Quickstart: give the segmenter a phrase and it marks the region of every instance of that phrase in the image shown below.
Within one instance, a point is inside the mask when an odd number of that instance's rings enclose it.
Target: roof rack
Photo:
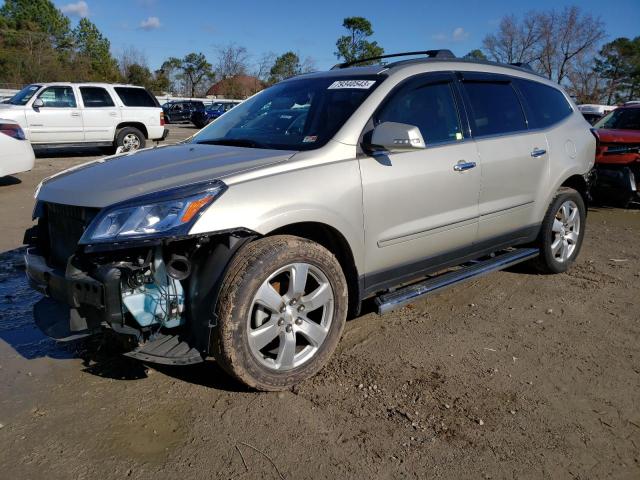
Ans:
[[[530,64],[525,62],[516,62],[512,63],[509,63],[509,65],[521,68],[532,71],[534,71]]]
[[[337,64],[332,67],[332,70],[345,68],[362,63],[389,58],[419,55],[425,55],[429,58],[451,59],[456,57],[450,50],[446,49],[419,51],[397,53],[365,58],[347,62]]]

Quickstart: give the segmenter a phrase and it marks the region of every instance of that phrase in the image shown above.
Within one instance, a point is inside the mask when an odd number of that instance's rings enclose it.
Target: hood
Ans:
[[[38,199],[48,202],[88,207],[101,208],[146,194],[157,192],[176,187],[223,178],[241,172],[285,161],[293,155],[294,151],[271,150],[212,145],[183,144],[146,149],[134,153],[105,158],[65,171],[45,181],[38,194]]]
[[[640,143],[640,130],[618,129],[608,129],[601,128],[597,129],[593,129],[593,131],[601,143]]]

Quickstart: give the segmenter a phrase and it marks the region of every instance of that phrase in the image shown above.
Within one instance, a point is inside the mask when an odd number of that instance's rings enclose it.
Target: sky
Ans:
[[[168,56],[182,57],[192,51],[204,53],[213,64],[219,47],[232,43],[246,47],[254,63],[264,54],[272,52],[278,55],[292,49],[303,58],[312,57],[318,70],[327,69],[337,61],[334,55],[336,38],[345,33],[341,22],[347,16],[364,16],[373,23],[374,37],[385,49],[385,53],[442,48],[449,48],[457,55],[463,55],[473,49],[481,47],[482,38],[495,30],[500,18],[507,14],[514,14],[520,17],[533,7],[542,10],[577,4],[585,11],[602,18],[609,40],[622,36],[632,37],[640,35],[640,0],[575,0],[566,2],[561,0],[538,0],[534,2],[461,0],[442,2],[423,0],[320,0],[299,0],[286,2],[277,0],[206,1],[184,0],[54,0],[55,4],[69,16],[74,24],[82,17],[88,17],[110,39],[114,56],[131,46],[143,52],[151,69],[157,69]]]

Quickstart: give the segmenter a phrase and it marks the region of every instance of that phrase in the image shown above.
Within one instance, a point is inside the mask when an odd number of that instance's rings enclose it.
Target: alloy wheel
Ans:
[[[566,200],[560,207],[556,213],[552,228],[553,241],[551,244],[551,254],[556,261],[563,263],[570,259],[574,252],[578,243],[580,232],[580,215],[579,208],[575,202],[571,200]]]
[[[329,332],[333,316],[334,300],[334,292],[325,274],[316,266],[305,263],[292,263],[277,270],[264,281],[253,298],[248,320],[248,342],[251,353],[263,366],[278,372],[293,369],[306,363],[317,354]]]

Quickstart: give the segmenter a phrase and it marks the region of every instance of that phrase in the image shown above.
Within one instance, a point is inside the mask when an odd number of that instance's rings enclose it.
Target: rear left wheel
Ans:
[[[273,236],[254,241],[239,252],[232,262],[224,281],[216,310],[218,322],[213,335],[212,348],[215,358],[226,371],[248,386],[261,390],[280,390],[285,389],[315,374],[326,362],[335,349],[344,326],[347,310],[347,283],[337,259],[325,248],[313,242],[293,236]]]

